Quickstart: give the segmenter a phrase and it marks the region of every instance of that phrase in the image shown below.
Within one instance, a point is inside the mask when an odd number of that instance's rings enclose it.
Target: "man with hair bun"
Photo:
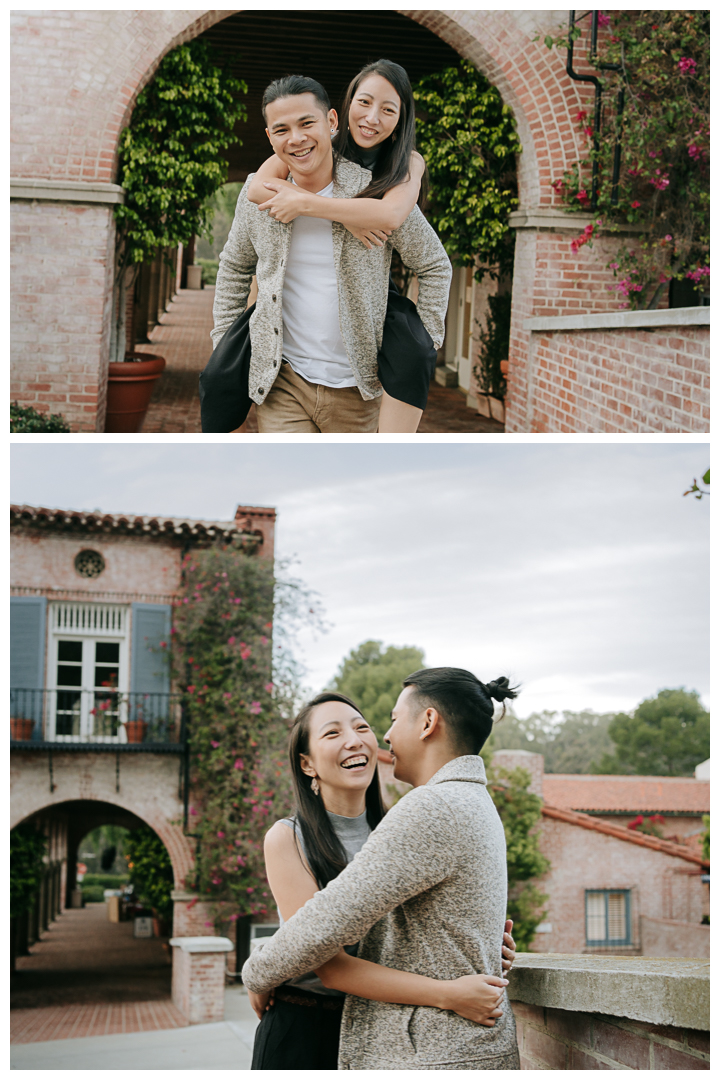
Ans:
[[[360,941],[359,958],[436,978],[451,979],[477,972],[502,977],[501,955],[507,897],[507,875],[504,830],[487,788],[483,761],[478,755],[492,729],[494,702],[517,696],[506,677],[484,684],[467,670],[447,667],[422,669],[407,677],[392,714],[392,724],[385,738],[394,758],[395,776],[414,787],[389,811],[347,868],[311,899],[263,946],[255,950],[243,969],[243,982],[255,993],[267,992],[286,980],[318,968],[347,945]],[[347,995],[343,1014],[338,1069],[520,1069],[514,1018],[504,990],[493,1026],[482,1026],[448,1011],[371,1001]]]

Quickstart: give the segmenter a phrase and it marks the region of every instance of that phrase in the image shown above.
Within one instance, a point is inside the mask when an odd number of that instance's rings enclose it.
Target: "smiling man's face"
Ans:
[[[312,93],[308,92],[275,100],[266,106],[266,131],[275,153],[290,168],[295,183],[306,190],[316,192],[327,186],[332,178],[332,152],[331,129],[337,128],[337,113],[332,109],[326,114],[320,104]]]

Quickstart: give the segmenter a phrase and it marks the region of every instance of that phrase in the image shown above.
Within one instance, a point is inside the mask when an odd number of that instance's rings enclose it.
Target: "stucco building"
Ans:
[[[201,36],[232,61],[249,84],[247,125],[238,129],[239,143],[229,151],[230,180],[243,179],[267,153],[257,104],[264,85],[303,59],[303,69],[326,82],[336,103],[349,79],[368,60],[385,55],[406,65],[414,80],[463,57],[488,77],[512,110],[523,149],[516,161],[519,207],[509,220],[516,236],[506,422],[508,432],[705,432],[709,430],[709,309],[698,306],[638,313],[621,311],[608,264],[619,238],[600,235],[593,247],[572,251],[570,241],[595,217],[564,212],[550,183],[584,155],[577,124],[578,111],[591,105],[592,87],[567,76],[563,51],[546,49],[542,39],[567,27],[566,10],[434,10],[372,12],[319,12],[126,10],[15,12],[12,17],[12,330],[13,396],[22,404],[63,413],[76,431],[104,431],[115,250],[114,206],[125,198],[118,181],[117,144],[141,91],[171,48]],[[456,271],[448,315],[445,363],[472,398],[478,330],[486,318],[488,287],[473,284],[471,267]],[[590,72],[582,43],[574,50],[577,72]],[[153,305],[167,297],[167,282],[156,282]]]

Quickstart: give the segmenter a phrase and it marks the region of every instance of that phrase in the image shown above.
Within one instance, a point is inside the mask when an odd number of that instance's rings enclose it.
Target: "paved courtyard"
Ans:
[[[65,911],[31,948],[30,956],[19,957],[11,988],[11,1069],[34,1069],[248,1069],[250,1064],[256,1020],[242,986],[229,986],[225,993],[225,1021],[217,1024],[190,1026],[170,999],[170,950],[165,939],[134,939],[132,922],[109,923],[105,904],[90,904],[85,909]]]
[[[201,433],[200,406],[198,395],[198,377],[212,351],[210,336],[214,287],[200,290],[180,290],[159,323],[150,334],[151,344],[137,345],[137,351],[161,354],[168,363],[164,373],[156,385],[142,431],[146,433]],[[467,405],[464,392],[432,383],[428,405],[419,428],[420,433],[481,432],[501,434],[504,427],[494,421],[485,419]],[[239,433],[257,433],[257,427],[253,406]]]

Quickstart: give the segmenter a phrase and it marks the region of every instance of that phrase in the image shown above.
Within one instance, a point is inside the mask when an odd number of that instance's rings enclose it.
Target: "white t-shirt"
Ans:
[[[294,219],[283,289],[282,307],[283,321],[283,356],[295,371],[309,382],[336,388],[356,386],[356,380],[348,359],[340,328],[337,281],[333,255],[332,221],[309,217],[298,217]],[[333,182],[316,194],[332,198]]]

